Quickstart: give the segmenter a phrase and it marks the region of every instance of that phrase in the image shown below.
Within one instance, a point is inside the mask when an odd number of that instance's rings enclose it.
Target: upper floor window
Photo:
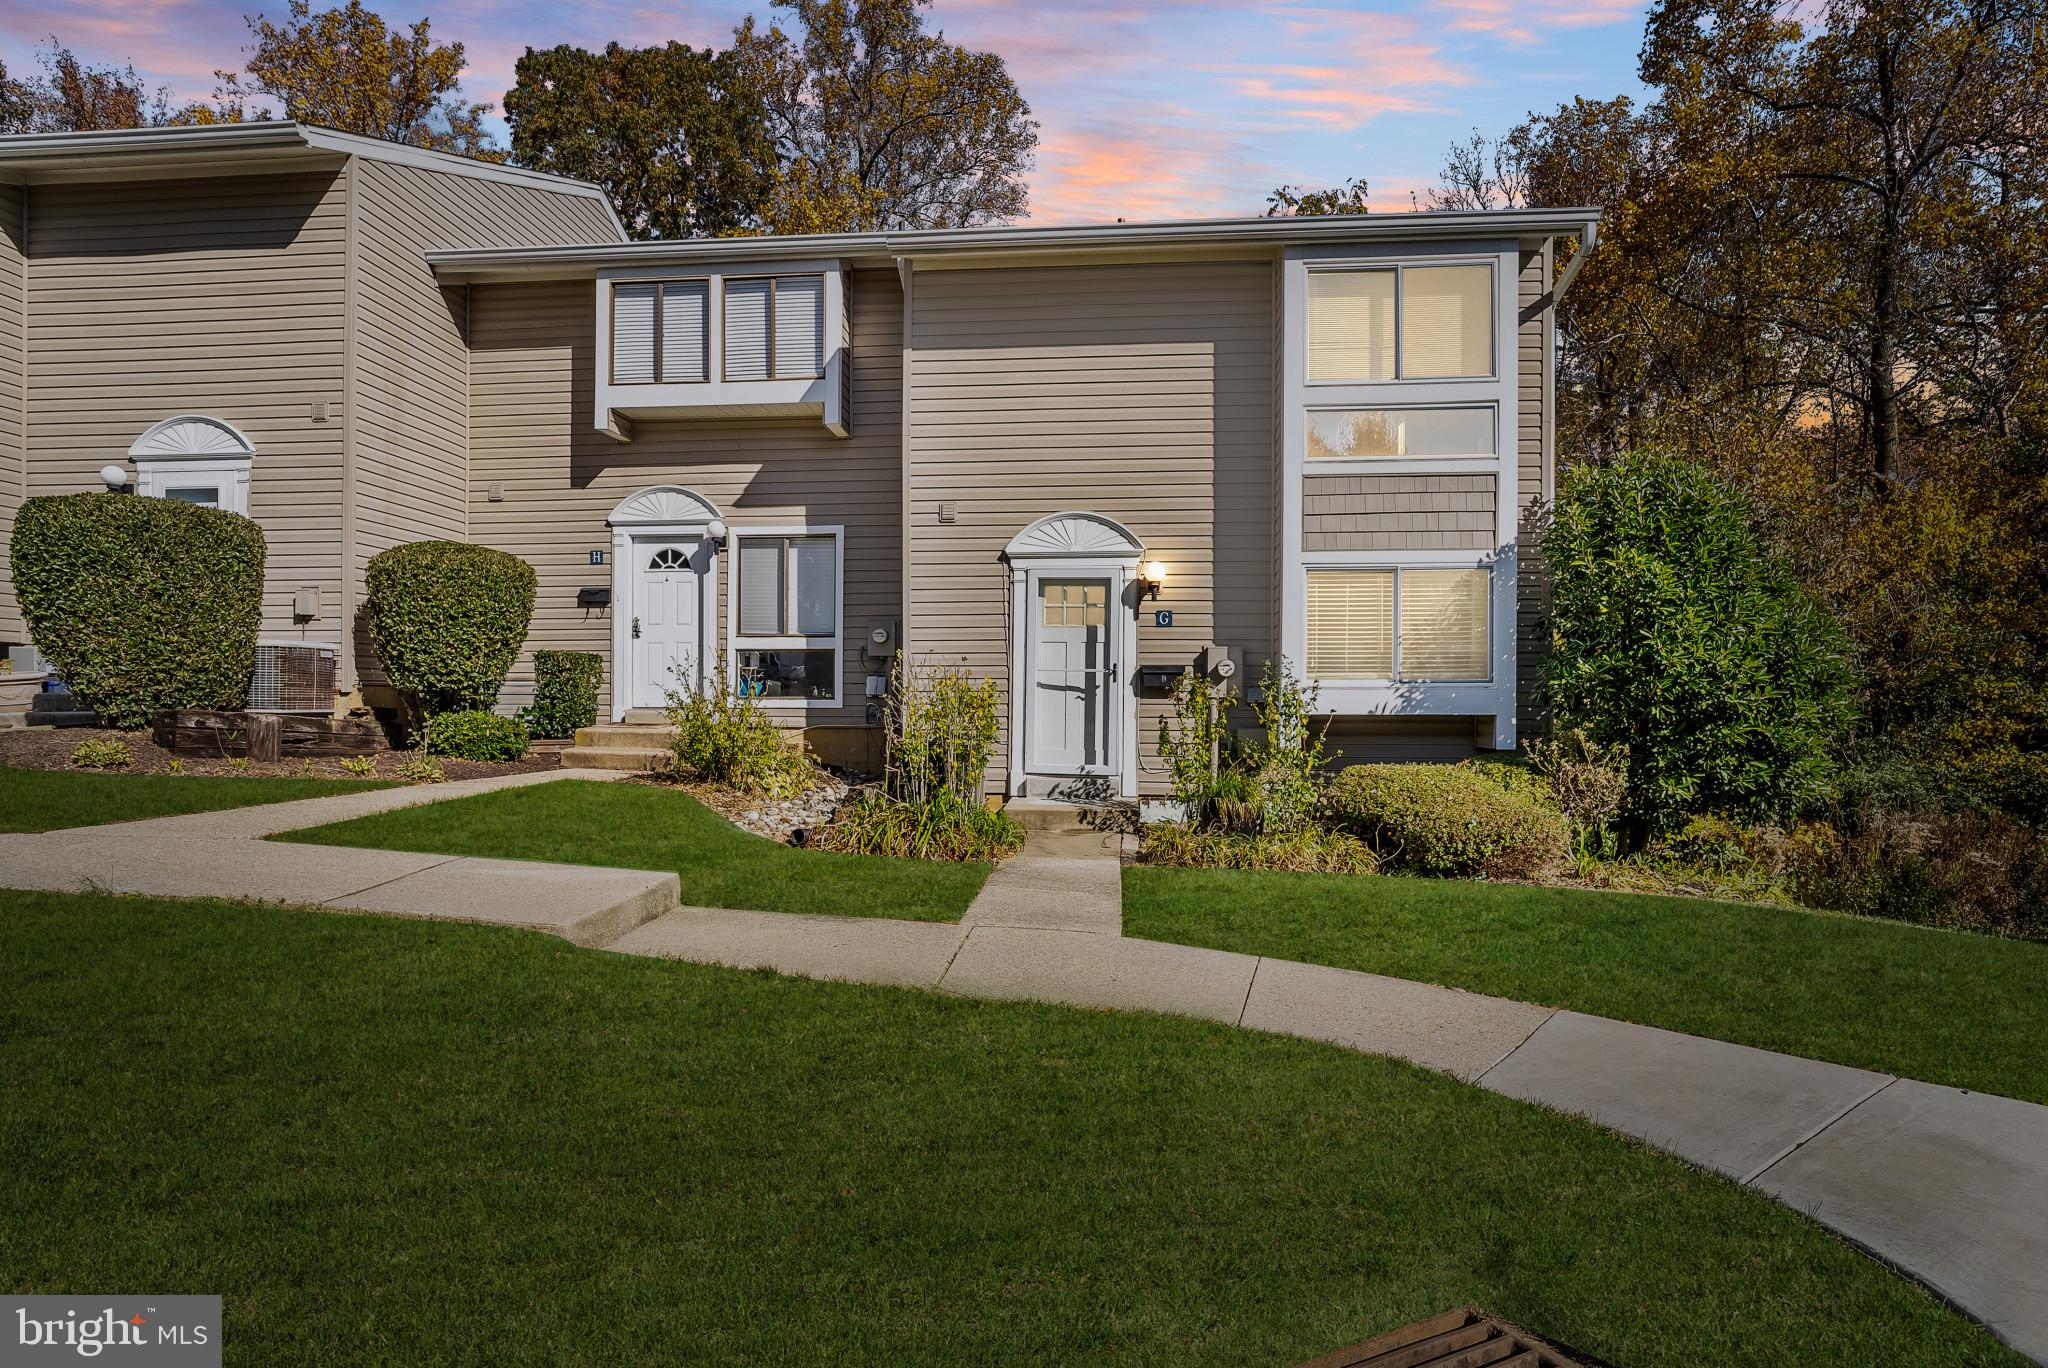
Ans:
[[[723,288],[723,378],[727,381],[754,381],[815,378],[822,374],[824,361],[824,280],[820,275],[726,277]]]
[[[611,382],[615,384],[698,383],[708,381],[708,315],[709,281],[701,279],[666,281],[615,281],[612,292]]]
[[[1307,379],[1311,384],[1491,376],[1494,372],[1493,266],[1480,263],[1311,270],[1307,277]]]
[[[1497,454],[1494,408],[1488,404],[1458,407],[1396,407],[1313,409],[1306,413],[1306,458],[1312,461],[1377,459],[1407,457],[1428,458],[1490,457]]]

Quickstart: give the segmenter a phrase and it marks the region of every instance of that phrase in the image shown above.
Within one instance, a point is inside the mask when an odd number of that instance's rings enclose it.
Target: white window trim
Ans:
[[[761,696],[757,701],[767,710],[820,711],[842,707],[845,690],[845,530],[842,524],[777,524],[767,525],[729,526],[726,551],[733,565],[726,600],[726,647],[729,671],[737,672],[737,655],[742,651],[769,650],[825,650],[827,641],[834,655],[832,696],[828,699]],[[830,535],[834,539],[835,589],[834,603],[835,629],[831,637],[794,635],[770,636],[744,636],[739,632],[740,568],[739,542],[751,537],[790,537]],[[788,580],[785,560],[785,596],[794,592],[794,583]]]
[[[1518,445],[1517,286],[1518,241],[1505,239],[1483,242],[1354,244],[1289,248],[1280,267],[1283,319],[1281,470],[1280,492],[1281,652],[1297,669],[1306,670],[1306,568],[1492,567],[1491,623],[1494,676],[1488,683],[1326,682],[1318,686],[1318,713],[1330,716],[1464,716],[1490,720],[1492,748],[1510,750],[1516,746]],[[1307,381],[1307,279],[1310,269],[1367,269],[1393,266],[1479,264],[1493,264],[1494,374],[1490,377],[1345,382]],[[1366,473],[1494,475],[1496,486],[1495,551],[1305,552],[1303,529],[1305,476]],[[1310,408],[1451,406],[1471,403],[1495,406],[1497,454],[1473,460],[1394,458],[1307,461],[1306,416]]]
[[[1502,268],[1499,256],[1492,254],[1390,257],[1382,260],[1319,260],[1307,268],[1311,274],[1391,270],[1395,275],[1393,335],[1394,349],[1393,376],[1383,379],[1361,378],[1311,380],[1306,374],[1309,320],[1306,305],[1306,282],[1304,278],[1304,301],[1298,329],[1304,359],[1303,382],[1310,390],[1393,386],[1400,387],[1489,384],[1504,377],[1500,343],[1502,333],[1514,331],[1502,328],[1502,319],[1514,315],[1502,312]],[[1493,307],[1490,322],[1495,360],[1493,374],[1411,377],[1404,375],[1403,319],[1405,312],[1405,274],[1409,269],[1484,265],[1491,273]]]
[[[169,489],[196,485],[214,485],[220,492],[218,508],[246,516],[253,461],[248,455],[215,457],[168,459],[136,457],[136,493],[145,497],[168,497]]]

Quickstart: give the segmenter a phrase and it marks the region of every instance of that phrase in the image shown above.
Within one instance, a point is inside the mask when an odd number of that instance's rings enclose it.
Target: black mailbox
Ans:
[[[577,606],[584,608],[605,608],[610,606],[612,598],[612,590],[608,587],[587,587],[579,589],[577,596]]]
[[[1139,667],[1137,674],[1137,687],[1142,690],[1165,691],[1173,688],[1177,679],[1188,671],[1186,665],[1147,665]]]

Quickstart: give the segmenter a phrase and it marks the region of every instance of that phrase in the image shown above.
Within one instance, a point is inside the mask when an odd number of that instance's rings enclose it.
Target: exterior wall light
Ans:
[[[108,464],[99,469],[99,476],[110,492],[122,492],[129,483],[126,467],[116,464]]]
[[[1142,572],[1143,583],[1147,596],[1156,600],[1162,591],[1166,576],[1166,566],[1162,561],[1154,559],[1145,563]]]

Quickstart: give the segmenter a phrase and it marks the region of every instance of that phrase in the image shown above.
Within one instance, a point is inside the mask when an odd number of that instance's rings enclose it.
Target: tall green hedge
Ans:
[[[1646,451],[1566,474],[1545,548],[1551,566],[1556,644],[1547,676],[1557,720],[1565,727],[1583,727],[1602,742],[1629,746],[1630,808],[1653,827],[1668,828],[1699,812],[1775,820],[1826,800],[1836,785],[1836,749],[1854,718],[1845,636],[1833,617],[1798,584],[1783,556],[1758,530],[1743,496],[1699,466],[1675,456]]]
[[[75,693],[110,726],[129,729],[145,727],[158,712],[179,708],[238,708],[244,705],[260,622],[266,546],[262,532],[252,520],[230,512],[169,500],[111,492],[28,498],[16,514],[11,547],[13,578],[32,639]]]
[[[536,689],[533,704],[521,714],[534,735],[549,738],[569,738],[579,729],[595,724],[597,699],[603,675],[603,656],[592,652],[549,650],[534,651]]]
[[[387,549],[369,561],[364,619],[368,638],[393,685],[408,694],[428,718],[442,712],[490,709],[526,635],[535,602],[536,578],[532,567],[514,555],[484,547],[444,541],[426,541]]]

